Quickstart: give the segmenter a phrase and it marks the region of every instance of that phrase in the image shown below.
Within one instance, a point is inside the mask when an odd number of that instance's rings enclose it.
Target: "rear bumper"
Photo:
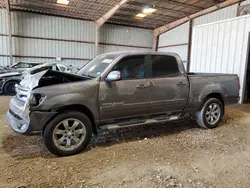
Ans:
[[[229,97],[225,99],[225,105],[228,105],[235,104],[239,103],[240,99],[240,97]]]
[[[15,97],[11,99],[9,107],[9,111],[7,113],[6,118],[9,125],[16,133],[27,135],[32,135],[38,133],[40,133],[49,121],[49,120],[58,113],[54,112],[50,112],[34,111],[29,113],[28,111],[24,109],[24,106],[20,106],[20,105],[15,98]]]

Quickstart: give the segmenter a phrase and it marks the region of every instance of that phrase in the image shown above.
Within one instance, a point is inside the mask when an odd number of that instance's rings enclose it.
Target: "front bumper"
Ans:
[[[38,133],[40,133],[44,128],[51,118],[57,114],[57,112],[51,112],[33,111],[28,114],[24,107],[24,103],[20,102],[16,97],[13,97],[10,101],[9,110],[7,113],[6,118],[8,123],[12,129],[16,132],[20,134],[30,135]]]

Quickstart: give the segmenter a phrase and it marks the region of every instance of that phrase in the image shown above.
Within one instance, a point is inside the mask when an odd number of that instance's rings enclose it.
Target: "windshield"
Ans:
[[[107,68],[109,64],[113,62],[119,55],[118,53],[116,54],[105,54],[97,56],[97,57],[92,60],[81,69],[79,70],[77,74],[94,78],[99,77],[102,72]]]

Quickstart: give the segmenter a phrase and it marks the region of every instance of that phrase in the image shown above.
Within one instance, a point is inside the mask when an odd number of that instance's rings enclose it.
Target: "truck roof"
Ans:
[[[149,51],[145,52],[141,51],[123,51],[119,52],[115,52],[105,53],[107,55],[118,55],[116,56],[123,55],[167,55],[174,56],[178,56],[178,54],[171,52],[155,52]]]

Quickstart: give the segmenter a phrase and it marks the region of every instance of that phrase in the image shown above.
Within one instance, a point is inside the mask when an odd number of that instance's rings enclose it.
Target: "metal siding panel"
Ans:
[[[8,51],[8,45],[9,47],[8,43],[9,45],[8,41],[8,37],[6,36],[0,36],[0,55],[5,55],[9,54]]]
[[[0,56],[0,66],[5,66],[9,65],[9,57],[4,56]]]
[[[105,45],[100,45],[100,53],[107,53],[111,52],[126,51],[153,51],[150,49],[141,48],[127,47],[119,46]]]
[[[65,18],[30,13],[24,12],[14,12],[14,21],[18,23],[18,26],[15,25],[15,29],[14,34],[19,35],[50,38],[63,39],[78,40],[95,42],[95,24],[94,22]]]
[[[219,37],[219,27],[218,25],[214,25],[213,30],[213,32],[211,32],[215,35],[212,37],[211,48],[211,64],[210,71],[212,72],[216,72],[216,65],[217,49]]]
[[[224,38],[222,58],[222,63],[221,61],[222,65],[220,71],[224,72],[222,73],[227,73],[226,70],[227,70],[228,62],[229,55],[230,51],[230,40],[231,32],[227,32],[231,30],[231,22],[226,22],[225,25],[225,31],[224,31],[225,33]]]
[[[206,57],[204,62],[205,66],[205,70],[209,70],[210,73],[211,71],[211,62],[212,50],[211,46],[212,48],[212,40],[207,40],[207,48],[206,46],[207,50],[206,53],[207,59]],[[207,35],[208,33],[207,38],[211,39],[212,38],[213,30],[214,27],[209,27],[211,28],[208,28],[207,33]]]
[[[230,43],[229,45],[230,49],[230,53],[228,55],[228,64],[226,72],[231,73],[233,73],[234,63],[236,62],[234,62],[236,50],[236,43],[238,28],[238,20],[235,20],[231,22],[231,30]]]
[[[206,72],[229,73],[234,73],[239,75],[240,79],[241,86],[243,86],[245,76],[246,62],[247,57],[248,41],[250,29],[250,16],[237,17],[236,18],[195,27],[194,28],[192,44],[192,50],[191,63],[190,70],[194,72]],[[244,95],[242,87],[240,91],[240,96]],[[200,60],[201,57],[206,63],[202,63]],[[196,47],[200,45],[204,46],[200,49]],[[212,53],[209,52],[212,45]],[[210,33],[207,36],[204,32]],[[213,60],[215,60],[215,65],[213,65]],[[205,44],[210,44],[211,40],[211,46]],[[211,66],[206,65],[211,63]]]
[[[230,6],[222,9],[200,17],[194,19],[193,21],[193,25],[195,26],[204,24],[209,23],[226,19],[233,18],[237,16],[237,12],[238,6],[237,4]]]
[[[220,28],[219,31],[219,40],[217,42],[218,44],[216,49],[217,53],[216,56],[217,54],[216,58],[217,62],[216,63],[216,71],[218,74],[221,70],[221,66],[222,62],[223,53],[220,53],[222,52],[217,49],[223,49],[224,47],[224,41],[225,37],[224,36],[226,32],[225,29],[225,25],[227,24],[223,23],[220,23],[218,27]]]
[[[21,57],[14,57],[14,62],[25,61],[34,62],[51,63],[56,63],[63,64],[67,66],[72,66],[77,68],[81,68],[83,66],[87,63],[88,63],[88,60],[67,60],[57,61],[56,59],[42,58],[37,58]],[[1,62],[5,62],[4,66],[8,65],[7,64],[7,62],[9,58],[7,57],[0,57],[0,60],[4,60],[3,59],[5,60]]]
[[[157,46],[163,46],[179,44],[188,43],[189,31],[189,22],[186,23],[181,25],[165,33],[160,35],[159,40],[159,45]]]
[[[15,55],[30,56],[54,57],[80,58],[89,59],[93,58],[94,56],[94,44],[80,43],[76,43],[61,41],[56,41],[37,39],[17,38],[15,38],[15,42],[21,47],[16,53]],[[90,48],[90,52],[89,54],[89,50]]]
[[[101,27],[100,32],[100,42],[106,43],[119,44],[128,45],[132,45],[146,47],[152,47],[153,41],[153,31],[148,29],[144,29],[131,27],[115,25],[111,24],[105,24]]]
[[[0,30],[0,34],[8,34],[8,22],[7,13],[6,9],[0,9],[0,26],[1,24]]]
[[[187,57],[188,45],[182,45],[184,46],[169,47],[163,48],[159,48],[158,51],[161,52],[172,52],[178,54],[182,60],[182,61],[186,62],[187,61]]]
[[[242,2],[241,3],[242,6],[250,4],[250,0],[247,0]]]

